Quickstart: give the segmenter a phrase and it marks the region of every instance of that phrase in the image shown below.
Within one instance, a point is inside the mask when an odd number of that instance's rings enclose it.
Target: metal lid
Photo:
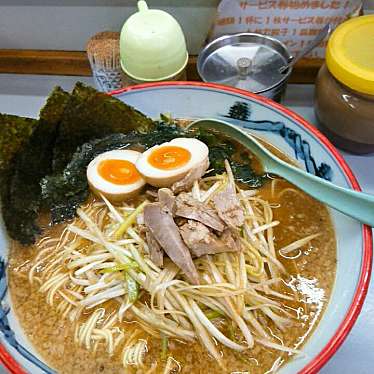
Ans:
[[[198,58],[197,65],[200,77],[206,82],[212,82],[219,83],[247,90],[256,93],[260,93],[269,90],[278,85],[287,79],[292,69],[287,69],[284,73],[280,73],[279,69],[288,63],[292,58],[286,46],[276,39],[259,34],[251,33],[242,33],[239,34],[224,36],[214,40],[203,49]]]

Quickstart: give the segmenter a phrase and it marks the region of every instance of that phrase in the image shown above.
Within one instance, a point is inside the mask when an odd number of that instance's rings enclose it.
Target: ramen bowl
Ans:
[[[296,114],[266,98],[236,89],[212,84],[185,82],[164,82],[136,86],[111,93],[116,97],[153,118],[158,118],[161,113],[172,113],[173,117],[184,119],[212,118],[223,119],[262,138],[282,151],[288,156],[297,160],[300,166],[309,172],[343,187],[359,190],[359,186],[353,174],[343,159],[331,144],[317,130]],[[366,293],[369,282],[372,259],[372,242],[370,229],[334,210],[329,210],[335,230],[337,245],[337,258],[336,279],[329,302],[319,324],[301,349],[302,353],[293,359],[280,369],[279,373],[285,374],[317,372],[339,348],[359,315]],[[0,314],[0,359],[5,368],[12,373],[54,373],[53,369],[42,359],[24,334],[13,310],[11,300],[7,292],[7,277],[6,268],[8,249],[8,241],[5,231],[1,225],[0,240],[0,295],[1,299]]]

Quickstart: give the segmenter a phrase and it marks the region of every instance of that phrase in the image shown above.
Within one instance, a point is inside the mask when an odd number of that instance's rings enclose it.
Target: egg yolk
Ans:
[[[168,170],[177,168],[182,167],[188,163],[191,158],[191,153],[186,149],[181,147],[175,146],[164,146],[156,149],[150,154],[148,158],[148,162],[154,167],[163,170]]]
[[[126,160],[112,159],[101,161],[98,166],[98,172],[101,177],[107,181],[111,183],[119,185],[123,185],[132,184],[138,181],[141,177],[134,164]]]

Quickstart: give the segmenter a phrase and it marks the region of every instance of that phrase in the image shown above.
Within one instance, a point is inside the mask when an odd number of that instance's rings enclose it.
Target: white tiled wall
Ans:
[[[37,49],[84,50],[87,39],[98,31],[109,30],[119,30],[125,19],[135,11],[136,0],[0,0],[0,48]],[[166,10],[177,18],[185,32],[190,54],[197,54],[204,41],[207,33],[213,20],[219,0],[148,0],[149,6]],[[364,0],[365,8],[374,11],[374,0]]]

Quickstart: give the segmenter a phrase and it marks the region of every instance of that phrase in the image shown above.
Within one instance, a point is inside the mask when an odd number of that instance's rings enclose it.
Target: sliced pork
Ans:
[[[197,165],[193,168],[180,180],[174,183],[171,188],[174,193],[177,193],[191,189],[195,181],[199,179],[204,175],[207,170],[209,166],[209,159],[207,158],[198,165]]]
[[[236,194],[231,191],[227,189],[222,192],[217,194],[213,199],[218,215],[229,227],[239,227],[243,225],[244,221],[244,213]]]
[[[144,221],[146,226],[160,245],[170,258],[185,274],[189,281],[193,284],[199,284],[199,278],[189,250],[182,239],[181,235],[177,226],[175,223],[171,214],[163,209],[161,203],[153,203],[145,206],[144,211]]]
[[[179,228],[184,241],[194,256],[199,257],[204,255],[238,251],[240,248],[235,241],[229,229],[224,231],[220,238],[213,233],[204,225],[200,222],[189,220]]]
[[[220,239],[227,247],[231,248],[231,251],[240,251],[242,248],[241,241],[240,243],[240,238],[236,231],[231,230],[230,228],[226,228],[220,236]]]
[[[177,196],[176,201],[176,208],[175,215],[181,217],[198,221],[211,228],[217,231],[223,232],[225,226],[224,221],[220,218],[215,210],[206,204],[200,202],[195,199],[190,195],[182,192]]]
[[[225,190],[217,194],[213,198],[214,203],[216,209],[219,216],[228,226],[233,228],[242,226],[244,222],[244,212],[236,193],[235,186],[234,178],[229,164],[226,159],[225,166],[227,171],[228,179],[228,184]]]
[[[160,245],[156,239],[153,235],[151,231],[147,229],[146,232],[146,239],[147,243],[150,253],[150,257],[153,263],[159,267],[163,267],[163,251]]]
[[[176,199],[173,193],[170,189],[166,188],[160,188],[158,191],[158,200],[162,207],[169,212],[174,215],[176,208]]]

